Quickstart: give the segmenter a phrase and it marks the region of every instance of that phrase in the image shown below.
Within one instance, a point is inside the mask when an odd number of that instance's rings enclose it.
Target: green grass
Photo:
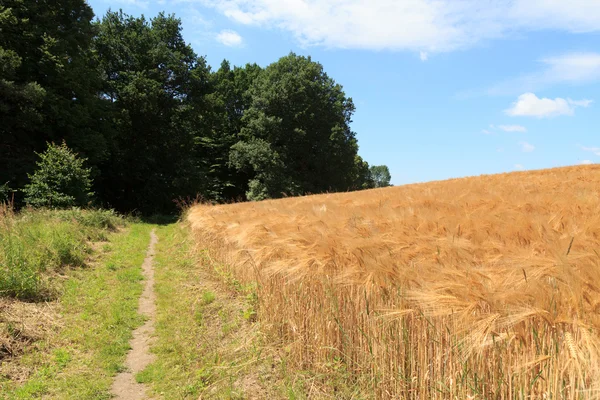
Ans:
[[[139,222],[130,222],[125,229],[114,230],[121,222],[110,212],[95,212],[88,214],[79,210],[63,211],[37,211],[11,217],[11,227],[2,231],[3,239],[15,241],[1,249],[6,260],[7,248],[23,260],[36,266],[36,282],[53,287],[54,301],[50,303],[58,323],[49,335],[32,343],[20,356],[0,366],[0,399],[109,399],[111,385],[116,374],[122,370],[132,331],[143,322],[137,310],[142,284],[141,265],[145,256],[151,229],[156,228],[159,239],[154,262],[157,301],[156,340],[152,347],[157,360],[136,376],[138,382],[146,384],[156,399],[246,399],[297,399],[331,397],[361,399],[360,395],[336,375],[332,376],[288,369],[286,350],[269,341],[262,335],[257,317],[256,284],[244,285],[227,273],[226,269],[209,258],[207,253],[192,251],[195,244],[187,227],[181,224],[157,226]],[[25,382],[17,383],[3,372],[7,363],[27,371]],[[39,300],[42,286],[32,286],[31,298]],[[5,328],[19,336],[19,328],[9,323]],[[88,244],[90,240],[106,239],[104,243]],[[42,268],[40,259],[51,263]],[[85,268],[67,268],[72,265],[81,265]],[[0,314],[0,329],[3,322]]]
[[[142,290],[142,281],[141,267],[149,241],[151,225],[135,223],[123,231],[106,233],[109,243],[99,247],[100,254],[95,263],[87,268],[71,270],[62,286],[57,306],[61,314],[60,327],[55,334],[35,344],[16,361],[23,367],[35,372],[22,384],[18,384],[0,377],[0,398],[13,399],[110,399],[109,391],[115,374],[122,370],[132,330],[142,324],[142,317],[137,313],[138,299]]]
[[[83,266],[90,251],[87,241],[105,239],[108,232],[123,224],[123,220],[112,211],[75,209],[62,211],[40,210],[26,210],[16,215],[9,209],[0,205],[0,296],[29,300],[47,300],[54,297],[57,289],[53,283],[52,274],[62,273],[65,268]]]
[[[155,272],[157,300],[157,340],[152,350],[157,356],[156,361],[136,376],[137,380],[148,384],[157,398],[180,399],[212,398],[217,399],[274,398],[281,396],[259,395],[268,392],[270,386],[260,379],[270,374],[271,365],[262,357],[258,348],[254,346],[257,329],[244,316],[244,311],[249,308],[245,294],[225,289],[225,284],[208,273],[199,256],[192,253],[193,241],[186,227],[176,224],[158,228],[159,241],[155,261]]]
[[[197,346],[203,335],[201,311],[194,304],[196,296],[204,297],[211,302],[211,295],[198,293],[194,296],[190,296],[197,279],[194,262],[189,255],[190,241],[177,224],[158,228],[159,241],[157,245],[157,254],[154,261],[155,271],[155,289],[157,297],[157,315],[156,332],[159,339],[152,350],[157,356],[157,360],[136,376],[137,381],[150,384],[157,395],[167,398],[197,398],[201,389],[206,386],[208,377],[203,369],[202,350]]]
[[[158,360],[139,375],[138,379],[151,385],[158,398],[196,399],[200,398],[223,399],[343,399],[366,400],[374,398],[373,393],[360,392],[360,385],[353,381],[341,362],[335,361],[319,370],[300,370],[289,366],[289,349],[277,337],[265,337],[258,316],[257,282],[242,283],[223,265],[210,257],[208,251],[192,251],[195,244],[188,228],[182,224],[159,229],[160,240],[156,262],[156,285],[158,293],[158,340],[154,349]]]
[[[188,228],[182,224],[158,227],[159,239],[155,261],[155,288],[157,296],[157,310],[156,341],[152,348],[157,360],[136,376],[137,381],[147,384],[157,399],[292,399],[327,398],[364,399],[337,376],[333,377],[306,371],[298,371],[287,368],[286,350],[266,340],[257,321],[255,307],[257,302],[255,285],[244,285],[228,274],[226,270],[209,258],[206,253],[193,251],[194,243]]]

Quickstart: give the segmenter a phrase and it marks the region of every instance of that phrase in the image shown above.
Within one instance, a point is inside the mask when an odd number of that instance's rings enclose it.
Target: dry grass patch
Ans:
[[[23,383],[33,372],[32,366],[24,365],[14,361],[26,351],[32,347],[56,334],[61,325],[60,317],[57,311],[57,302],[47,303],[27,303],[10,299],[0,299],[0,376],[17,383]]]
[[[288,342],[294,367],[328,373],[335,366],[343,369],[366,392],[382,398],[596,398],[600,395],[600,166],[582,166],[539,171],[493,175],[357,192],[218,206],[198,205],[188,213],[197,241],[241,283],[257,283],[257,316],[266,334]]]

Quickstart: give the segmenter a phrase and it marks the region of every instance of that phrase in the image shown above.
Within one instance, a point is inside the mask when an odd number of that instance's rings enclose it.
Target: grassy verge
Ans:
[[[288,349],[280,342],[267,342],[257,321],[255,307],[257,301],[255,285],[243,285],[210,257],[207,252],[195,249],[196,244],[187,227],[181,223],[162,227],[157,232],[160,238],[155,259],[155,289],[157,296],[157,308],[156,341],[152,348],[157,360],[136,376],[137,381],[147,383],[157,399],[294,399],[322,398],[365,399],[346,381],[344,371],[337,369],[335,374],[320,374],[313,371],[300,371],[288,367]]]
[[[62,278],[58,300],[48,305],[51,314],[52,326],[45,335],[29,345],[23,355],[0,366],[0,398],[13,399],[43,398],[48,399],[110,399],[109,389],[115,374],[122,369],[132,330],[141,324],[141,318],[137,313],[138,298],[142,289],[141,267],[149,239],[150,225],[133,223],[125,231],[102,233],[108,241],[97,246],[96,258],[88,267],[64,271]],[[65,213],[57,218],[71,224],[95,224],[93,218],[77,220],[78,216]]]
[[[63,272],[67,266],[83,266],[91,250],[88,244],[90,240],[105,240],[107,232],[122,224],[122,220],[114,212],[105,210],[81,210],[77,209],[57,211],[45,210],[26,210],[19,214],[14,214],[10,208],[0,205],[0,297],[9,297],[32,301],[52,299],[56,294],[56,286],[53,281],[54,276]]]
[[[217,276],[200,254],[192,253],[193,243],[186,227],[178,224],[159,228],[158,234],[160,238],[155,259],[155,271],[157,302],[157,340],[152,350],[157,356],[157,360],[137,376],[138,381],[148,383],[158,398],[179,398],[183,399],[212,398],[218,399],[255,398],[282,398],[279,393],[274,392],[273,385],[275,363],[271,357],[262,352],[261,339],[254,321],[252,292],[251,288],[244,288]]]

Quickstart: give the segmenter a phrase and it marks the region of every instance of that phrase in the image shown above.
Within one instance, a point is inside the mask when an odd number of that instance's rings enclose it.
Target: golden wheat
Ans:
[[[326,371],[332,360],[341,361],[356,382],[380,398],[474,398],[487,399],[540,398],[569,399],[600,398],[600,166],[583,166],[485,176],[339,194],[330,194],[219,206],[197,205],[187,215],[199,244],[243,282],[256,282],[259,301],[258,317],[267,332],[285,341],[290,349],[290,356],[298,367]]]

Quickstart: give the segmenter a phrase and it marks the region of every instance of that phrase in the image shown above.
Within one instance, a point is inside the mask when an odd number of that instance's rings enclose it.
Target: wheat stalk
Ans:
[[[288,347],[291,365],[329,373],[332,360],[343,363],[349,376],[378,398],[540,398],[549,393],[558,398],[599,398],[594,390],[600,381],[600,322],[598,304],[600,296],[600,258],[593,250],[600,248],[600,167],[594,165],[443,181],[351,193],[321,195],[218,206],[200,205],[189,210],[188,218],[198,242],[222,268],[242,282],[258,282],[258,317],[264,332]]]

